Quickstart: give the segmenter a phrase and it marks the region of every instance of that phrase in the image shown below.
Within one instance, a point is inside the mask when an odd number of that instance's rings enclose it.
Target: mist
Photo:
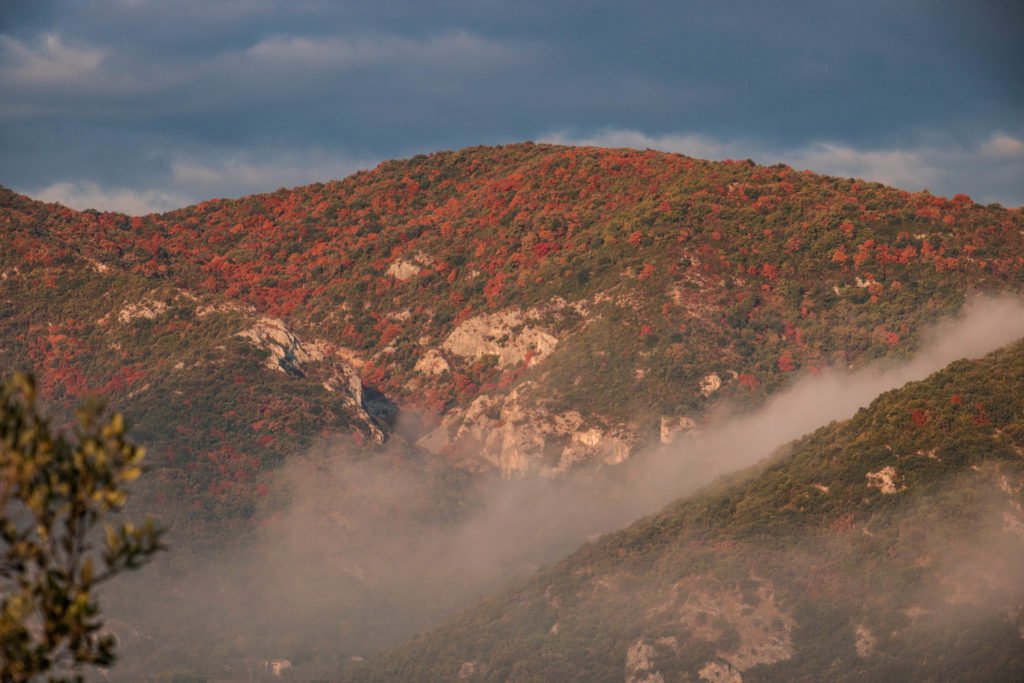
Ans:
[[[956,316],[922,335],[922,350],[906,362],[873,365],[856,370],[832,369],[799,378],[756,411],[740,414],[723,406],[695,431],[681,436],[671,445],[636,455],[621,466],[579,470],[557,479],[527,478],[512,481],[467,475],[405,447],[398,436],[383,454],[371,457],[354,452],[350,440],[323,441],[305,457],[292,460],[274,477],[286,500],[274,516],[247,534],[250,542],[206,556],[176,556],[174,552],[111,591],[110,627],[122,641],[122,659],[109,675],[137,681],[141,671],[182,670],[213,677],[251,672],[257,660],[288,659],[306,676],[326,676],[439,621],[490,590],[564,556],[590,538],[618,529],[713,481],[717,476],[755,464],[780,446],[834,420],[845,419],[886,391],[923,378],[957,359],[980,356],[1024,336],[1024,306],[1018,298],[974,299]]]

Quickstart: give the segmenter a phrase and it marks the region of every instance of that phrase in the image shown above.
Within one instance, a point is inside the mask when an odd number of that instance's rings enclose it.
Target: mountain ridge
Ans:
[[[526,144],[415,156],[335,181],[234,200],[214,200],[164,214],[135,217],[42,205],[3,191],[8,277],[31,265],[20,306],[43,290],[65,295],[59,280],[110,280],[88,304],[97,315],[74,323],[108,347],[141,330],[99,330],[96,321],[125,312],[128,327],[151,325],[161,337],[188,338],[211,320],[234,317],[237,334],[257,324],[260,317],[279,320],[298,340],[325,349],[324,359],[308,365],[309,380],[294,375],[314,413],[339,412],[323,384],[356,373],[375,398],[376,423],[357,413],[343,419],[369,440],[404,408],[404,433],[460,468],[498,470],[508,476],[562,472],[589,461],[613,462],[698,424],[708,408],[722,401],[754,406],[789,380],[793,372],[912,353],[921,326],[956,311],[969,291],[1006,291],[1023,278],[1022,212],[977,206],[961,194],[951,200],[749,162],[708,162],[662,153]],[[73,330],[59,329],[75,313],[54,311],[12,325],[19,315],[8,315],[4,364],[41,371],[44,389],[68,406],[87,391],[123,386],[138,392],[153,360],[113,358],[81,369],[71,346],[87,347]],[[284,391],[270,421],[307,434],[331,428],[281,414],[285,395],[299,386],[263,376],[261,390]],[[229,416],[234,451],[246,453],[244,434],[261,421],[249,408],[247,422]],[[181,425],[164,423],[142,430],[165,445]],[[218,506],[207,484],[223,488],[216,474],[196,490],[202,507]],[[121,301],[100,309],[104,289],[126,291]],[[133,317],[128,308],[159,302],[151,317]],[[38,344],[41,319],[54,328],[52,344]],[[652,407],[637,414],[632,393],[648,396]],[[81,383],[84,375],[108,378],[98,387]],[[257,448],[257,460],[280,461],[269,450]],[[172,395],[153,400],[158,405],[180,401]],[[221,325],[222,341],[236,339]],[[193,447],[183,457],[202,457]]]

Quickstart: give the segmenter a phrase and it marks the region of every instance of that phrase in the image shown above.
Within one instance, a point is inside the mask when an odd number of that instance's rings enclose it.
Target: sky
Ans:
[[[339,178],[389,159],[471,146],[526,141],[657,149],[710,159],[743,159],[880,182],[946,196],[964,192],[980,203],[1024,206],[1024,4],[1017,0],[786,0],[647,0],[643,3],[574,0],[0,0],[0,184],[41,200],[138,214]]]

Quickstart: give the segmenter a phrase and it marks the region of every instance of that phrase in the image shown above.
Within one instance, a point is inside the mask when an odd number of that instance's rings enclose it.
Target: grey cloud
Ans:
[[[79,44],[68,44],[58,33],[41,35],[34,45],[7,35],[0,35],[0,84],[10,87],[19,86],[57,86],[66,87],[97,71],[109,52],[105,48]]]

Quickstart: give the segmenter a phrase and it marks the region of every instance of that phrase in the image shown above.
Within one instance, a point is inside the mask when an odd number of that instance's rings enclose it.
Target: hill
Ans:
[[[709,162],[654,152],[569,148],[528,144],[440,153],[392,162],[340,181],[232,200],[217,200],[161,215],[138,217],[69,210],[3,192],[3,366],[34,368],[54,402],[69,404],[95,390],[132,414],[161,468],[193,463],[193,482],[179,486],[175,497],[191,498],[211,517],[247,516],[250,490],[233,495],[238,469],[209,465],[211,451],[226,445],[265,471],[321,433],[353,432],[359,440],[378,441],[397,428],[460,469],[555,475],[588,460],[612,463],[692,426],[717,402],[754,406],[789,381],[794,372],[910,355],[923,325],[956,311],[970,291],[1017,291],[1024,272],[1023,213],[975,204],[961,194],[952,200],[747,162]]]
[[[1024,546],[1024,342],[983,358],[959,361],[931,377],[883,395],[851,419],[819,429],[755,468],[729,477],[651,517],[585,546],[563,561],[479,603],[442,626],[377,657],[373,664],[350,674],[353,680],[585,681],[742,680],[1019,680],[1024,670],[1024,589],[1019,574]]]
[[[418,155],[337,181],[136,217],[48,205],[0,189],[0,368],[33,370],[57,422],[68,422],[75,404],[91,393],[127,414],[152,470],[132,498],[133,512],[155,512],[174,530],[175,556],[158,576],[178,586],[165,610],[203,638],[202,662],[231,660],[236,672],[270,650],[293,657],[309,648],[282,634],[284,620],[246,593],[235,600],[253,605],[236,623],[267,629],[259,642],[242,647],[233,640],[222,608],[200,629],[195,614],[210,613],[204,594],[188,592],[190,567],[205,566],[206,550],[248,553],[267,539],[308,539],[288,521],[308,490],[345,499],[323,513],[314,528],[347,547],[371,547],[371,555],[315,556],[330,576],[301,576],[312,587],[343,574],[344,605],[357,604],[359,615],[301,624],[339,652],[366,654],[430,624],[512,571],[499,567],[452,591],[450,585],[401,603],[404,576],[374,576],[367,565],[389,573],[402,554],[375,555],[381,537],[411,542],[471,516],[514,486],[594,473],[608,492],[650,448],[675,444],[719,412],[753,410],[806,374],[900,361],[919,349],[929,324],[956,313],[974,293],[1019,293],[1024,276],[1024,212],[951,199],[745,161],[713,162],[654,152],[525,144]],[[409,479],[399,489],[357,485],[383,476],[376,467]],[[552,540],[544,555],[514,558],[515,570],[569,551]],[[134,623],[118,628],[151,645],[155,633]],[[220,587],[259,586],[258,572],[245,583],[226,570]],[[536,532],[509,513],[509,539]],[[313,473],[314,488],[295,487],[296,472]],[[160,661],[184,661],[180,643]],[[310,559],[309,547],[289,546],[289,551]]]

